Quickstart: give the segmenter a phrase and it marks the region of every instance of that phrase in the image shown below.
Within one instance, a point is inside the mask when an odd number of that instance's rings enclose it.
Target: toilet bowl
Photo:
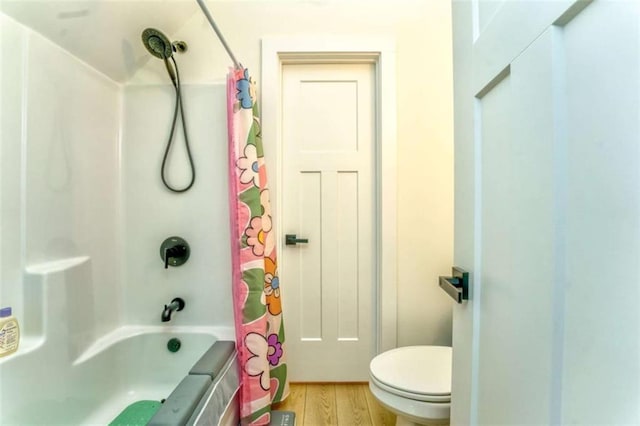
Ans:
[[[375,357],[370,364],[370,378],[369,387],[375,398],[385,407],[396,414],[397,418],[396,426],[421,425],[449,425],[451,392],[452,352],[451,347],[435,346],[408,346],[387,351]]]

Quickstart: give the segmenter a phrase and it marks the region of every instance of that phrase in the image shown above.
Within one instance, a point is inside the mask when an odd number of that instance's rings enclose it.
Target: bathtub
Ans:
[[[131,403],[142,400],[161,400],[167,398],[199,359],[212,345],[216,340],[234,340],[233,329],[228,327],[123,326],[97,340],[73,360],[68,356],[74,352],[63,345],[57,345],[50,339],[41,343],[39,347],[24,351],[17,356],[4,359],[0,365],[0,423],[4,425],[45,424],[106,425]],[[199,413],[194,413],[192,423],[209,424],[212,418],[221,418],[223,422],[231,423],[235,420],[234,413],[238,411],[233,390],[233,398],[222,405],[215,392],[224,387],[222,383],[214,383],[207,391],[204,400],[198,407]],[[181,348],[176,352],[170,352],[166,345],[172,337],[181,340]],[[212,416],[212,406],[206,402],[218,400],[217,410],[223,409],[229,411]],[[236,368],[234,359],[230,359],[225,368],[232,371]],[[233,384],[233,380],[224,384],[227,394],[232,391]]]

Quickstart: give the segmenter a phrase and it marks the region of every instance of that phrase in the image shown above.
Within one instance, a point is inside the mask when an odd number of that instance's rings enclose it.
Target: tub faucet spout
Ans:
[[[167,322],[171,320],[171,316],[174,311],[181,311],[185,306],[185,301],[181,298],[174,298],[169,305],[164,305],[164,309],[162,313],[161,318],[162,322]]]

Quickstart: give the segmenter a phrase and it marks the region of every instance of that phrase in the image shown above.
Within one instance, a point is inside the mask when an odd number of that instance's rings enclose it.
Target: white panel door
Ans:
[[[453,3],[455,95],[455,188],[456,194],[455,265],[472,272],[470,301],[454,308],[452,425],[481,424],[640,424],[640,319],[638,310],[640,277],[640,1],[480,1],[457,1]]]
[[[373,297],[375,242],[373,183],[375,128],[374,68],[372,64],[294,64],[282,66],[282,160],[283,168],[281,228],[283,234],[294,234],[300,239],[308,239],[308,243],[285,245],[281,255],[281,276],[287,287],[283,300],[287,321],[288,362],[291,381],[366,381],[373,347]]]

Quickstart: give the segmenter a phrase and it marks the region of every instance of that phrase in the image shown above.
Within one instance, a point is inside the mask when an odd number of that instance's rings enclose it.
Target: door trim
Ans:
[[[277,154],[265,159],[272,180],[275,184],[271,190],[277,236],[277,248],[281,253],[283,240],[278,225],[278,213],[281,209],[282,203],[278,189],[282,187],[281,161],[282,157],[282,95],[281,78],[283,65],[311,63],[321,64],[344,63],[370,63],[374,65],[376,77],[376,133],[375,150],[376,164],[374,184],[376,204],[375,221],[377,233],[376,243],[375,300],[374,336],[376,354],[397,346],[397,206],[396,87],[395,40],[386,37],[328,36],[271,36],[262,38],[262,67],[261,71],[262,111],[262,139],[267,151]]]

